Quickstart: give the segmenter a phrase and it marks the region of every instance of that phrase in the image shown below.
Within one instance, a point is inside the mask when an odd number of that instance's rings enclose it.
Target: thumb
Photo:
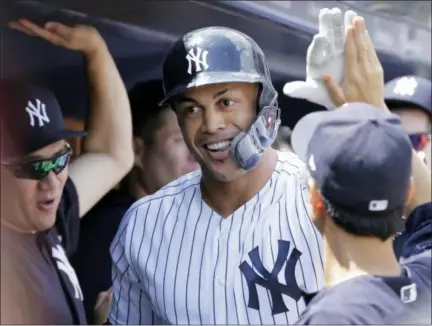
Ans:
[[[283,93],[288,96],[290,97],[304,99],[309,100],[311,97],[311,93],[312,95],[315,89],[316,91],[317,85],[315,84],[308,83],[301,81],[293,81],[295,82],[290,82],[285,84],[283,88]]]
[[[346,103],[345,97],[343,91],[332,76],[328,75],[325,75],[320,78],[325,86],[327,92],[329,97],[336,107],[339,107]]]

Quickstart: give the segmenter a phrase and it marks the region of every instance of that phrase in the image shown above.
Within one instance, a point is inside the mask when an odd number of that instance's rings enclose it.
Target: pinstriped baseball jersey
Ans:
[[[303,177],[303,165],[294,154],[279,152],[277,165],[271,177],[263,188],[252,198],[227,218],[222,218],[203,201],[200,189],[201,171],[195,171],[169,184],[155,194],[137,201],[126,214],[111,247],[113,263],[113,277],[114,297],[109,319],[112,324],[288,324],[295,322],[306,306],[299,289],[314,292],[323,287],[323,271],[321,253],[321,239],[307,212],[307,196],[306,183]]]

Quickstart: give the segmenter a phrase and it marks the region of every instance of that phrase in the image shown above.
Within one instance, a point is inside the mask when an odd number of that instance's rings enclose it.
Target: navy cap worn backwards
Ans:
[[[385,100],[389,109],[406,108],[414,107],[422,110],[432,118],[432,82],[422,77],[412,76],[402,76],[404,77],[397,78],[390,81],[385,85]]]
[[[87,134],[81,131],[68,130],[65,126],[61,109],[53,93],[47,89],[29,85],[20,82],[12,81],[1,81],[0,86],[0,100],[2,127],[2,146],[1,150],[2,158],[9,158],[19,156],[23,156],[63,139],[67,139],[84,136]]]
[[[404,206],[410,183],[412,150],[409,139],[403,128],[400,119],[395,115],[365,103],[350,103],[336,110],[315,112],[307,115],[298,122],[293,131],[292,138],[293,149],[297,154],[307,165],[312,176],[320,189],[322,195],[332,203],[341,207],[350,212],[359,214],[384,213]]]

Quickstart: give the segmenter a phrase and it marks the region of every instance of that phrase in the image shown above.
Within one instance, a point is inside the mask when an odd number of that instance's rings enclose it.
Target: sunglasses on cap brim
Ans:
[[[0,163],[13,173],[16,178],[21,179],[25,179],[40,180],[44,178],[52,171],[56,174],[62,172],[69,162],[71,156],[73,151],[69,144],[66,144],[63,150],[51,158],[47,158],[27,161],[21,162],[2,162]]]
[[[432,136],[432,132],[423,132],[425,133],[421,133],[409,134],[409,138],[411,142],[412,146],[415,151],[420,151],[424,150],[424,149],[431,140]]]

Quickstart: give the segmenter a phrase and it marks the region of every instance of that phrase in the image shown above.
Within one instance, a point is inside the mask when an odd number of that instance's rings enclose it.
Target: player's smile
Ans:
[[[227,159],[231,154],[231,143],[232,139],[226,139],[228,140],[223,140],[215,142],[210,142],[202,146],[205,150],[207,156],[212,160],[221,161]]]

